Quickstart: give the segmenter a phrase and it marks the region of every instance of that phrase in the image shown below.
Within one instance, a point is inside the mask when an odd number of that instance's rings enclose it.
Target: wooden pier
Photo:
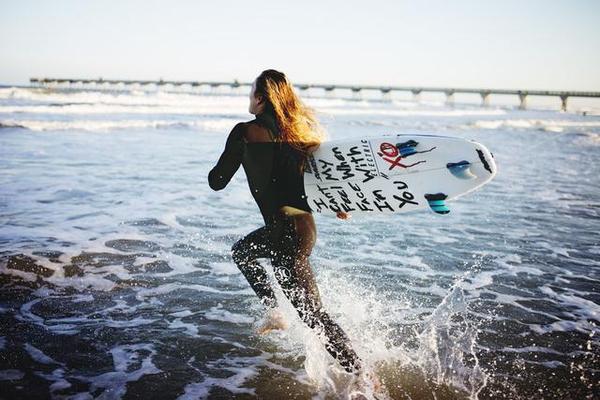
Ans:
[[[588,98],[600,98],[600,92],[584,91],[519,90],[435,87],[401,86],[376,86],[324,84],[295,84],[296,88],[302,91],[310,89],[320,89],[331,96],[336,90],[350,90],[355,97],[359,97],[362,91],[377,91],[381,93],[384,99],[390,98],[392,92],[411,92],[415,100],[419,100],[421,93],[441,93],[445,95],[447,104],[454,104],[454,94],[478,94],[481,98],[481,105],[485,107],[490,105],[490,95],[513,95],[518,96],[520,109],[526,109],[528,96],[558,97],[561,101],[561,110],[567,111],[568,99],[573,97]],[[228,87],[233,89],[242,88],[250,88],[252,83],[234,81],[230,82],[206,81],[174,81],[122,80],[82,79],[30,78],[30,85],[36,87],[64,89],[125,90],[146,89],[151,90],[198,91],[202,88],[209,88],[213,90],[220,87]]]

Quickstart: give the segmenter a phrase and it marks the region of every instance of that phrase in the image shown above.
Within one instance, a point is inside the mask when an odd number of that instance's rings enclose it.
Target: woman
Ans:
[[[217,164],[209,173],[209,186],[215,190],[222,190],[242,164],[245,170],[250,190],[262,214],[265,224],[234,244],[232,248],[233,259],[261,301],[269,310],[269,317],[262,331],[285,328],[285,323],[277,310],[277,301],[263,266],[258,263],[257,258],[271,258],[276,278],[286,296],[297,310],[300,317],[308,326],[324,334],[326,350],[350,373],[359,373],[361,369],[360,359],[352,348],[348,337],[337,323],[323,310],[316,282],[308,260],[316,239],[316,226],[304,193],[303,180],[303,169],[307,154],[316,148],[323,139],[320,128],[310,109],[303,105],[284,74],[274,70],[265,70],[254,82],[251,89],[249,111],[256,119],[235,126],[228,137],[224,151]]]

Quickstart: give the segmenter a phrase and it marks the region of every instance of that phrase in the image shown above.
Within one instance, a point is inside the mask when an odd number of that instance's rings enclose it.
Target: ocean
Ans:
[[[289,303],[281,301],[290,329],[262,336],[254,333],[263,313],[256,297],[230,258],[231,244],[263,224],[241,169],[226,189],[215,193],[207,185],[207,175],[222,151],[228,133],[237,122],[251,120],[246,93],[175,93],[164,91],[106,91],[3,87],[0,91],[0,394],[4,399],[252,399],[343,399],[349,381],[313,332],[302,324]],[[346,221],[316,213],[318,239],[311,258],[324,306],[346,331],[364,364],[377,371],[392,399],[598,399],[600,362],[600,114],[545,109],[521,110],[508,106],[420,101],[305,96],[306,103],[313,107],[331,139],[403,133],[422,133],[474,139],[492,150],[498,167],[498,177],[479,190],[447,204],[452,211],[445,216],[428,211],[394,215],[357,215]]]

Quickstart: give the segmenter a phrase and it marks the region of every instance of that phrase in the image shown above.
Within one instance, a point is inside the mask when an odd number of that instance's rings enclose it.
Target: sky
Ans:
[[[526,0],[384,1],[376,0],[352,1],[294,1],[274,0],[238,1],[66,0],[0,0],[0,84],[27,84],[30,77],[224,81],[251,81],[264,69],[273,68],[283,71],[295,83],[332,83],[487,88],[577,90],[600,91],[600,0]]]

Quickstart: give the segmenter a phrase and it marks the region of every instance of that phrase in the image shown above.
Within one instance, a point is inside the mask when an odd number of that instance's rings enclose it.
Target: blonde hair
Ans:
[[[262,72],[256,80],[255,96],[261,95],[266,99],[265,110],[272,111],[276,119],[281,134],[280,141],[287,143],[306,155],[312,151],[325,140],[326,136],[325,132],[317,120],[312,109],[306,106],[297,95],[284,73],[270,69]]]

